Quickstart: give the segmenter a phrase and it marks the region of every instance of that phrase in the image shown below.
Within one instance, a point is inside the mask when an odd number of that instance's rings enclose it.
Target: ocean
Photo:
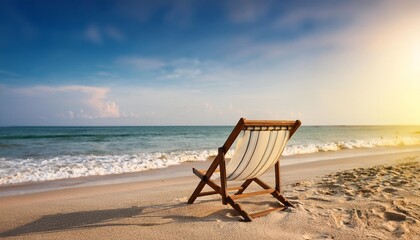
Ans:
[[[12,184],[89,176],[114,174],[143,171],[176,165],[188,161],[203,161],[217,154],[217,148],[222,145],[234,126],[141,126],[137,127],[0,127],[0,187]],[[420,126],[302,126],[289,142],[283,154],[287,156],[359,148],[382,148],[400,146],[420,146]],[[227,154],[232,155],[233,149]]]

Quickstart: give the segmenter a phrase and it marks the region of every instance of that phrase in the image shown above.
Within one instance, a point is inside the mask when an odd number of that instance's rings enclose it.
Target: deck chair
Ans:
[[[207,171],[199,171],[193,167],[193,173],[198,176],[201,180],[187,202],[193,204],[197,197],[215,194],[220,194],[224,205],[230,204],[242,217],[246,221],[252,221],[252,219],[266,215],[273,211],[293,207],[280,192],[280,168],[279,159],[284,149],[287,142],[301,124],[300,120],[292,121],[265,121],[248,120],[241,118],[222,147],[218,148],[218,154],[213,161]],[[259,195],[270,194],[280,202],[282,206],[251,214],[245,211],[236,200]],[[275,187],[274,189],[257,177],[273,167],[275,170]],[[237,138],[237,144],[231,160],[226,165],[225,155]],[[256,183],[265,190],[249,193],[243,193],[252,182]],[[228,188],[227,181],[243,181],[241,186]],[[220,181],[220,185],[216,184],[219,182],[211,179],[217,171],[221,175],[215,179]],[[207,184],[214,191],[202,191]],[[233,194],[228,192],[235,191]]]

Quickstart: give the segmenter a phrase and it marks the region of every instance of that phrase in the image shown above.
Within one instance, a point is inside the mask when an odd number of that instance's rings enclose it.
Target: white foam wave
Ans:
[[[362,140],[358,140],[340,141],[334,142],[318,143],[298,145],[290,145],[284,150],[283,155],[288,156],[292,155],[307,154],[321,152],[333,151],[337,151],[345,149],[366,148],[384,147],[399,146],[399,145],[404,146],[420,145],[420,139],[416,138],[406,137],[397,137],[395,138],[375,138]]]
[[[216,150],[202,150],[200,151],[184,151],[168,153],[146,153],[119,155],[79,155],[73,156],[67,155],[59,156],[47,159],[36,159],[32,158],[24,159],[14,159],[0,158],[0,185],[28,182],[42,181],[100,175],[104,175],[144,171],[152,169],[165,168],[169,166],[176,165],[188,161],[203,161],[218,154]],[[343,149],[366,148],[405,145],[420,145],[420,139],[407,137],[399,137],[395,138],[378,138],[363,140],[356,140],[332,142],[304,144],[294,144],[287,146],[283,154],[286,156],[331,151],[338,151]],[[232,157],[233,151],[228,151],[227,158]]]
[[[165,153],[144,153],[129,155],[105,155],[101,156],[95,155],[78,155],[74,156],[66,155],[56,157],[42,160],[30,158],[26,159],[12,159],[0,158],[0,185],[17,183],[41,181],[91,176],[115,174],[144,171],[154,169],[165,168],[169,166],[176,165],[188,161],[203,161],[212,156],[216,155],[218,151],[205,151],[192,151]]]

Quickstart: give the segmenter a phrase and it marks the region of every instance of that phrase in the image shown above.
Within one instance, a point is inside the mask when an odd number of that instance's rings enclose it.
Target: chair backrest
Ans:
[[[255,178],[260,176],[277,163],[287,143],[290,138],[300,125],[300,121],[252,121],[244,119],[243,122],[239,128],[241,132],[238,132],[239,137],[237,140],[237,144],[232,158],[226,168],[226,180],[242,180]]]

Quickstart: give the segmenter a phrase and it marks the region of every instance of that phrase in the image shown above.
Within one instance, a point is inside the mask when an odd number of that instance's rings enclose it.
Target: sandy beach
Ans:
[[[169,168],[122,176],[103,177],[98,180],[67,180],[68,184],[64,189],[49,189],[37,192],[28,191],[32,186],[18,186],[0,189],[1,192],[25,191],[29,193],[0,197],[0,238],[9,239],[196,239],[220,239],[224,238],[237,239],[419,239],[420,222],[420,149],[411,148],[410,151],[397,151],[390,153],[365,156],[350,150],[338,159],[336,153],[321,153],[317,155],[288,157],[283,158],[281,171],[283,188],[283,194],[297,207],[275,212],[251,222],[243,222],[232,208],[221,204],[220,198],[215,195],[201,198],[191,205],[185,203],[199,181],[191,172],[191,166],[205,169],[211,162],[191,162]],[[279,204],[268,195],[254,198],[248,198],[241,203],[251,212]],[[316,160],[298,164],[286,164],[310,157]],[[274,173],[269,172],[262,178],[271,184]],[[252,186],[251,190],[259,188]]]

